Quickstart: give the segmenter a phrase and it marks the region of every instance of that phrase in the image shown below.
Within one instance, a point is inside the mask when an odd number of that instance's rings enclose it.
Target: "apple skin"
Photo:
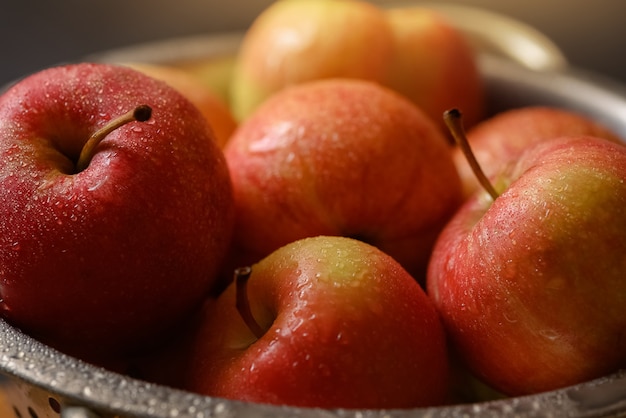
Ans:
[[[222,102],[230,106],[230,89],[233,70],[235,62],[235,54],[229,54],[213,56],[205,58],[201,57],[196,60],[188,60],[176,62],[175,66],[189,74],[195,78],[217,95]]]
[[[233,221],[232,189],[225,159],[206,121],[195,106],[170,86],[131,69],[112,65],[83,63],[45,69],[18,82],[0,97],[0,290],[3,317],[43,341],[66,352],[97,362],[160,340],[168,329],[198,307],[215,280],[232,235]],[[140,104],[152,106],[152,118],[145,122],[132,122],[110,133],[99,145],[87,169],[74,173],[74,163],[87,138],[103,125]]]
[[[448,369],[445,335],[436,310],[424,291],[396,261],[376,248],[360,241],[348,238],[319,236],[288,244],[253,266],[247,286],[247,292],[253,316],[266,332],[257,340],[243,321],[235,307],[236,290],[234,283],[213,303],[209,303],[186,356],[188,364],[185,368],[185,389],[213,396],[262,403],[327,408],[400,408],[443,404],[447,395]]]
[[[245,35],[235,62],[231,84],[231,106],[236,117],[240,122],[249,116],[256,107],[271,95],[285,87],[295,84],[323,78],[349,77],[382,82],[386,75],[388,63],[393,53],[393,46],[391,30],[385,16],[379,8],[367,2],[358,0],[291,0],[274,2],[257,17]]]
[[[237,264],[255,262],[287,243],[310,236],[335,235],[357,238],[374,245],[391,255],[419,280],[423,280],[431,249],[437,235],[461,202],[460,183],[447,140],[430,119],[406,98],[376,83],[353,79],[328,79],[299,84],[283,90],[266,101],[256,112],[240,125],[224,150],[231,174],[235,198],[236,222],[233,243],[239,256]]]
[[[421,6],[391,8],[384,11],[392,29],[394,46],[394,53],[389,63],[388,75],[384,81],[385,85],[403,94],[417,105],[443,129],[445,128],[442,117],[444,111],[456,107],[463,111],[465,123],[469,127],[479,122],[485,116],[485,88],[478,66],[476,52],[462,33],[450,24],[447,19],[438,12]]]
[[[434,249],[428,273],[427,289],[442,317],[452,345],[475,374],[493,388],[512,397],[555,389],[599,377],[626,365],[626,341],[623,337],[626,326],[626,234],[626,147],[602,138],[583,137],[563,137],[535,144],[522,155],[516,165],[500,175],[494,184],[508,185],[494,202],[483,192],[479,192],[465,203],[442,232]]]
[[[142,72],[154,78],[164,81],[177,90],[196,106],[206,118],[214,132],[215,138],[219,146],[223,147],[237,127],[237,123],[227,104],[205,84],[190,73],[178,68],[172,66],[136,62],[132,63],[122,63],[125,65]]]
[[[506,165],[514,162],[526,148],[537,142],[548,140],[561,136],[575,136],[586,135],[604,138],[619,143],[623,142],[618,135],[586,115],[580,114],[570,110],[545,106],[530,106],[503,111],[482,121],[468,130],[467,135],[472,151],[485,174],[489,177],[504,170]],[[460,148],[454,147],[453,157],[461,178],[464,196],[468,197],[481,187]]]

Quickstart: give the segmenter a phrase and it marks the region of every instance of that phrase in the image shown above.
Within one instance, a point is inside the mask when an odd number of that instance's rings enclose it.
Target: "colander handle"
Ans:
[[[72,406],[64,408],[61,412],[61,418],[100,418],[100,416],[89,409],[85,407],[79,406]]]

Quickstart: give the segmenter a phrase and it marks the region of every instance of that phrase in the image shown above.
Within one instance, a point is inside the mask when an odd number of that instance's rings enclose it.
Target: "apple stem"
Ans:
[[[461,149],[467,160],[472,170],[482,187],[486,190],[494,201],[500,195],[495,189],[493,185],[489,180],[480,166],[473,152],[472,151],[463,126],[462,119],[462,113],[457,109],[452,109],[444,112],[443,118],[456,143]]]
[[[234,273],[236,288],[236,307],[240,315],[244,322],[253,333],[258,340],[264,335],[264,330],[255,319],[251,311],[247,293],[247,284],[252,272],[251,267],[241,267],[236,269]]]
[[[111,132],[128,123],[135,121],[143,122],[150,119],[152,112],[151,106],[146,105],[139,105],[130,111],[112,120],[103,127],[92,134],[83,147],[76,164],[76,172],[80,172],[87,168],[94,154],[94,151],[98,144]]]

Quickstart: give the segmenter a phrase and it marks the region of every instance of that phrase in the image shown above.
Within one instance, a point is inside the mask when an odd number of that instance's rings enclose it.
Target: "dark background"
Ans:
[[[26,74],[51,65],[79,59],[84,55],[126,45],[172,37],[245,29],[259,12],[270,4],[270,0],[60,0],[0,0],[0,83],[5,83]],[[537,0],[513,1],[489,0],[466,0],[455,3],[484,7],[519,19],[537,28],[559,45],[572,65],[587,70],[591,70],[626,84],[626,0]]]

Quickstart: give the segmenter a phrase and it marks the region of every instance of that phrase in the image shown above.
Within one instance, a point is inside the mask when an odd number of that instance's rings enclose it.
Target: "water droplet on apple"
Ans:
[[[87,188],[87,191],[91,192],[96,190],[102,186],[108,179],[108,176],[105,176],[100,179],[99,180],[98,182]]]
[[[140,126],[134,126],[130,129],[134,132],[137,133],[141,133],[143,132],[143,128]]]
[[[554,330],[550,329],[547,329],[539,331],[539,335],[551,341],[554,341],[558,339],[560,335],[559,334],[559,333]]]
[[[350,337],[350,333],[345,333],[341,331],[336,335],[336,342],[340,345],[345,346],[350,345],[352,341]]]
[[[328,365],[324,363],[320,363],[318,366],[319,371],[320,369],[320,374],[323,376],[330,376],[332,373],[331,369]]]
[[[379,300],[371,300],[368,305],[370,311],[377,315],[380,315],[384,313],[385,309],[383,305],[384,304],[381,304]]]
[[[4,299],[0,299],[0,312],[4,313],[8,313],[10,310],[9,306],[5,303]]]
[[[506,321],[510,323],[517,323],[518,321],[517,319],[511,316],[510,315],[509,313],[505,312],[503,314]]]

